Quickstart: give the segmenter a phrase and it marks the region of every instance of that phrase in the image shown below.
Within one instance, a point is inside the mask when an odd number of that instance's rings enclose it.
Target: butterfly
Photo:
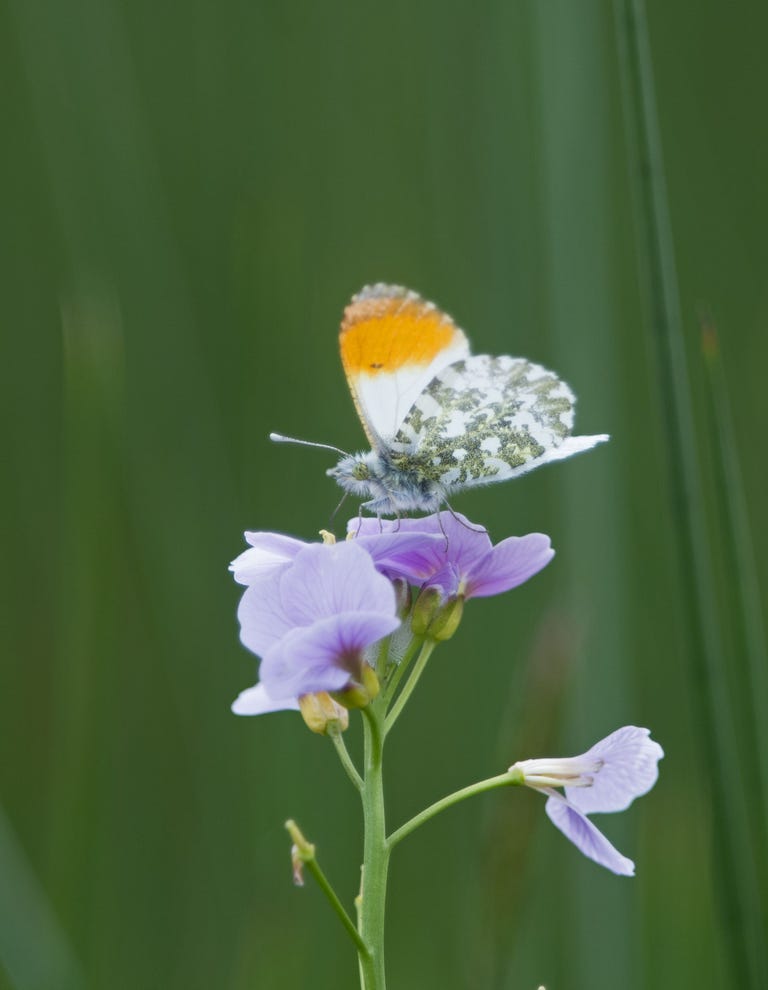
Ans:
[[[544,464],[582,452],[608,439],[607,435],[572,437],[575,398],[570,388],[552,372],[524,358],[471,355],[467,337],[447,314],[414,292],[399,286],[380,283],[362,288],[345,309],[340,332],[341,359],[355,406],[372,449],[368,453],[344,454],[336,466],[326,471],[345,491],[366,500],[362,507],[379,516],[438,511],[455,492],[511,479]],[[271,439],[287,441],[291,439],[274,433]]]

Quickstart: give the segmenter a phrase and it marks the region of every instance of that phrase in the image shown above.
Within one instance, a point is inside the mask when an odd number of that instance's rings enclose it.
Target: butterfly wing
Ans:
[[[365,288],[353,298],[345,311],[340,333],[341,358],[352,396],[365,431],[373,447],[379,449],[387,447],[422,391],[445,366],[469,355],[469,346],[463,331],[456,326],[450,317],[415,293],[398,286],[376,284]]]
[[[572,437],[575,398],[570,388],[553,373],[527,359],[481,355],[457,361],[439,371],[418,397],[407,414],[390,447],[394,465],[403,470],[411,470],[451,491],[509,479],[549,462],[565,458],[609,439],[606,435]]]

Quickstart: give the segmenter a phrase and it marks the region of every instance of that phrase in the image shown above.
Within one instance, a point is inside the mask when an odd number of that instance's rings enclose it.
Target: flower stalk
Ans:
[[[363,710],[364,719],[365,773],[362,795],[364,819],[364,864],[362,873],[359,918],[360,922],[360,936],[369,956],[360,956],[361,970],[364,977],[364,990],[385,990],[384,936],[385,907],[389,858],[389,847],[386,840],[386,828],[383,775],[384,714],[383,704],[374,702]]]

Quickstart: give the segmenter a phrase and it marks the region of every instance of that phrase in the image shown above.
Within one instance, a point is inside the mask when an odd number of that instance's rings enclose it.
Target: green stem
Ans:
[[[361,957],[369,955],[368,950],[354,923],[340,901],[333,888],[315,858],[306,863],[308,869],[312,874],[348,933],[355,944]]]
[[[468,798],[480,793],[501,787],[518,785],[520,782],[507,772],[478,782],[450,794],[434,803],[415,816],[395,831],[387,840],[387,844],[390,851],[398,843],[417,828],[444,810]]]
[[[362,878],[360,909],[360,933],[368,956],[360,955],[364,990],[385,990],[384,937],[385,904],[389,855],[386,834],[383,782],[384,706],[381,700],[363,708],[365,739],[365,767],[364,788],[362,793],[364,814],[364,870]]]
[[[317,862],[314,844],[308,842],[294,820],[289,820],[284,824],[294,844],[294,855],[300,863],[307,867],[317,882],[343,926],[356,946],[361,959],[370,954],[358,930],[343,906],[335,891]],[[303,886],[300,871],[296,882]]]
[[[341,730],[337,728],[329,730],[328,734],[332,741],[335,747],[341,763],[349,778],[358,791],[362,792],[364,784],[362,779],[355,766],[344,742]]]
[[[410,697],[417,684],[436,645],[434,641],[428,639],[423,644],[416,663],[404,687],[386,718],[385,734],[390,731]]]

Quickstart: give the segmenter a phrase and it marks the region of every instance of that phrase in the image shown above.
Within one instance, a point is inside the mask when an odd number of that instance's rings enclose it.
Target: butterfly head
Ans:
[[[367,453],[348,455],[341,458],[335,467],[329,469],[326,473],[348,492],[362,498],[368,497],[374,494],[374,489],[386,472],[380,456],[372,451]]]

